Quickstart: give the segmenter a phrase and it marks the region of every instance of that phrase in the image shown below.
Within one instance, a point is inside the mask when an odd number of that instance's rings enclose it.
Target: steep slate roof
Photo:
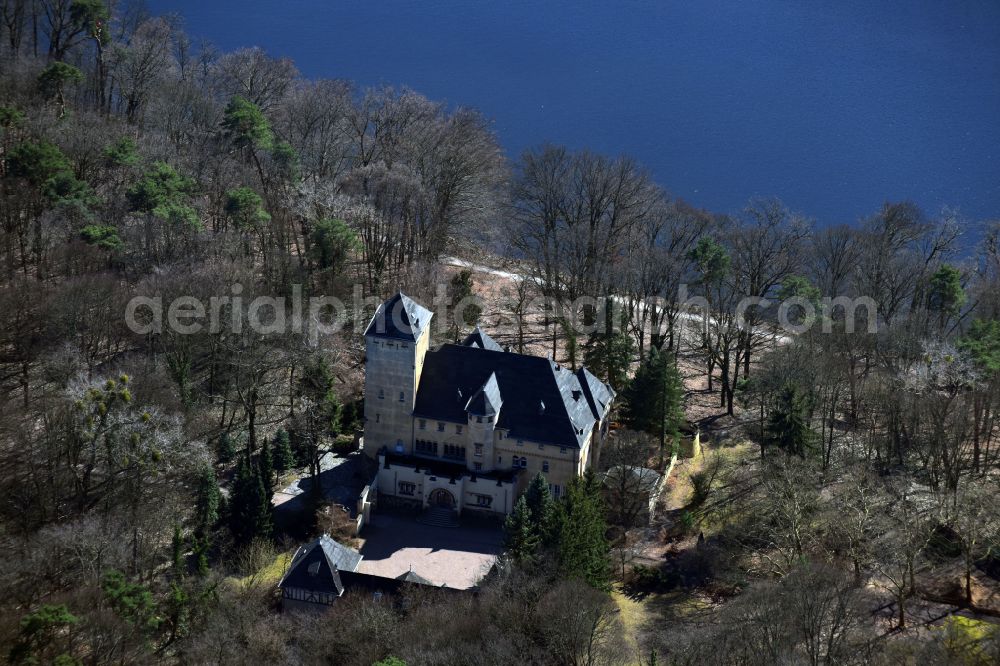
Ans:
[[[492,350],[471,346],[447,344],[426,353],[414,411],[415,416],[459,423],[466,423],[468,403],[456,396],[473,396],[472,403],[480,392],[492,401],[490,377],[496,378],[497,398],[503,396],[496,427],[508,430],[510,437],[566,447],[580,447],[596,421],[606,415],[608,405],[595,398],[593,407],[588,396],[597,394],[606,400],[614,393],[594,378],[593,382],[601,386],[589,386],[592,380],[581,374],[588,386],[582,385],[578,375],[546,358]]]
[[[588,403],[596,418],[600,418],[607,410],[614,398],[616,394],[610,386],[602,382],[589,371],[585,367],[581,367],[576,374]]]
[[[467,346],[473,346],[492,351],[504,351],[503,347],[498,344],[477,325],[473,332],[471,333],[463,340],[462,345]]]
[[[623,474],[631,475],[631,481],[640,489],[648,493],[655,492],[660,483],[661,475],[655,470],[649,468],[639,467],[632,467],[617,465],[609,469],[604,478],[604,483],[621,483]]]
[[[407,573],[395,578],[386,577],[357,572],[342,572],[341,576],[345,587],[350,592],[365,590],[371,593],[380,593],[388,595],[397,595],[404,591],[408,585],[415,585],[426,586],[452,593],[460,592],[445,585],[436,585],[411,572]]]
[[[294,557],[288,571],[279,584],[279,588],[296,588],[320,592],[342,594],[344,589],[340,573],[355,571],[362,558],[359,553],[336,542],[327,535],[323,535],[312,542],[299,548]]]
[[[405,582],[414,583],[422,585],[435,586],[435,584],[429,580],[417,574],[412,569],[396,577],[396,579]]]
[[[502,405],[502,400],[495,372],[493,372],[481,388],[470,399],[465,409],[473,415],[486,416],[493,416],[498,413]]]
[[[365,331],[365,336],[372,336],[411,341],[416,341],[429,326],[433,313],[401,292],[397,292],[395,295],[380,305]]]

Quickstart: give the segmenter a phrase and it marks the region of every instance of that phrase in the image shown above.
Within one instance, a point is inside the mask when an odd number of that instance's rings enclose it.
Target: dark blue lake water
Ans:
[[[304,75],[408,86],[434,99],[477,107],[494,120],[497,134],[511,156],[544,140],[609,153],[627,152],[640,159],[671,192],[697,205],[723,212],[736,211],[754,195],[774,195],[822,223],[853,222],[888,200],[912,199],[933,214],[945,206],[957,207],[970,222],[1000,217],[1000,3],[995,0],[867,0],[722,2],[715,0],[652,2],[397,1],[333,2],[318,0],[150,0],[154,12],[181,12],[188,31],[224,49],[260,45],[275,55],[292,57]]]

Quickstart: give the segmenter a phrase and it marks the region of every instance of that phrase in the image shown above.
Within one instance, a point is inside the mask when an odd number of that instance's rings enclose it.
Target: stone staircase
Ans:
[[[459,526],[459,522],[458,517],[455,511],[449,508],[432,506],[426,509],[417,519],[418,523],[429,526],[454,528]]]

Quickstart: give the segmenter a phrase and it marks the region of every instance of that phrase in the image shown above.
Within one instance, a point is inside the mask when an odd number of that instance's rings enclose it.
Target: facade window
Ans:
[[[438,432],[444,432],[445,430],[445,425],[442,421],[437,423],[437,428]]]
[[[409,348],[408,347],[408,344],[406,343],[400,343],[400,348],[405,349]]]
[[[380,399],[384,399],[384,390],[380,388],[378,391],[378,398]]]
[[[456,434],[462,434],[463,430],[463,426],[459,425],[456,425]]]
[[[490,507],[493,499],[492,496],[486,495],[476,494],[476,505],[484,507]]]
[[[419,429],[421,430],[425,430],[426,428],[426,420],[424,419],[419,419]]]
[[[516,468],[522,468],[522,469],[527,467],[527,457],[520,457],[514,456],[513,461],[513,467]]]
[[[482,423],[483,421],[481,416],[477,416],[476,418],[476,422],[478,423]]]
[[[565,454],[567,451],[568,450],[564,447],[562,447],[561,446],[560,451],[561,454]]]
[[[478,462],[474,463],[474,470],[478,472],[482,472],[482,463]]]
[[[466,451],[465,447],[447,444],[445,443],[443,457],[459,460],[464,460],[466,456]]]
[[[405,398],[405,396],[404,392],[401,391],[399,394],[399,400],[400,402],[404,402]]]
[[[376,423],[380,423],[380,414],[378,413],[376,413]]]
[[[488,416],[487,419],[487,423],[491,423],[493,422],[493,418],[492,416]]]
[[[483,453],[483,444],[479,443],[475,443],[475,454],[473,454],[477,457],[482,457]]]
[[[539,443],[538,448],[540,450],[544,450],[544,444]]]
[[[416,452],[427,455],[437,455],[438,447],[438,443],[424,440],[415,440],[415,446]]]
[[[517,440],[517,446],[523,446],[523,440],[519,440],[521,439]]]
[[[399,494],[404,495],[415,495],[416,487],[415,483],[409,482],[399,482]]]
[[[501,464],[502,460],[502,456],[498,456],[497,459],[497,463],[498,465]]]
[[[497,435],[498,440],[502,440],[504,439],[504,435],[503,432],[498,432]]]
[[[546,459],[542,464],[542,469],[543,473],[548,473],[549,471],[549,463]]]
[[[560,496],[560,492],[561,490],[559,485],[557,484],[550,484],[550,491],[552,492],[553,496],[557,498]]]

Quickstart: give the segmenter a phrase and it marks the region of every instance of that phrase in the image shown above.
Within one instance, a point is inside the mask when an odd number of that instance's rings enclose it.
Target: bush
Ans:
[[[351,435],[339,435],[333,442],[330,447],[332,451],[339,455],[346,455],[357,450],[357,446],[353,436]]]
[[[939,561],[943,561],[953,559],[962,555],[962,549],[961,542],[955,530],[948,526],[943,524],[937,524],[933,528],[927,544],[927,551],[928,556]]]

